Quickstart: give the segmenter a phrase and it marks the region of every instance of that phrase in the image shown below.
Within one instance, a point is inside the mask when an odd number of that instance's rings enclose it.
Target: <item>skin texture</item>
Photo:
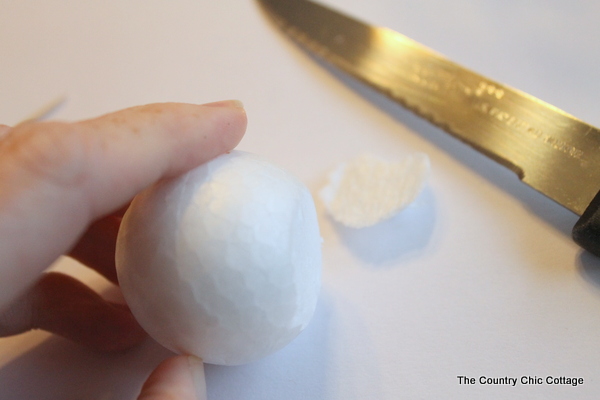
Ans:
[[[0,261],[0,337],[21,333],[33,329],[43,329],[102,351],[117,351],[131,347],[143,339],[145,334],[126,307],[108,302],[74,278],[55,272],[44,272],[60,255],[69,255],[116,283],[114,252],[116,237],[121,218],[130,201],[139,191],[163,178],[176,176],[234,148],[242,138],[246,127],[246,115],[239,102],[220,102],[204,105],[165,103],[136,107],[75,123],[51,122],[31,122],[12,127],[0,126]],[[187,395],[181,383],[193,383],[202,364],[185,357],[177,357],[160,365],[144,387],[141,399],[181,399],[196,398]],[[169,383],[179,383],[180,395],[168,396]]]

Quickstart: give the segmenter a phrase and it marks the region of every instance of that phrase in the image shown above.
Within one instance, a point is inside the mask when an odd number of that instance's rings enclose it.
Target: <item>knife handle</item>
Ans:
[[[588,206],[575,225],[572,231],[572,237],[575,242],[583,248],[595,255],[600,257],[600,191]]]

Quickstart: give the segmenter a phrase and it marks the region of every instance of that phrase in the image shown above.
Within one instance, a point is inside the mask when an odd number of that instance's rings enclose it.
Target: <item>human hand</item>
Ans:
[[[93,119],[75,123],[48,122],[23,124],[12,128],[0,125],[0,303],[0,336],[13,335],[33,329],[43,329],[100,350],[119,350],[129,348],[144,338],[145,334],[126,307],[108,302],[74,278],[56,272],[43,273],[60,255],[70,255],[116,284],[114,257],[116,237],[121,217],[130,201],[138,192],[162,178],[178,175],[236,147],[245,131],[246,117],[242,108],[236,102],[220,102],[201,106],[185,104],[155,104],[128,109]],[[194,359],[181,356],[165,361],[149,378],[146,389],[181,379],[187,371],[199,371]]]

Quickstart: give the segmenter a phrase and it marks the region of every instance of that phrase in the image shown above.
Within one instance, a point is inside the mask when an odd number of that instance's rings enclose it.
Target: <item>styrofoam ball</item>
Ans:
[[[233,150],[177,178],[161,182],[138,195],[125,215],[118,235],[116,259],[119,282],[124,296],[134,315],[145,330],[162,345],[178,353],[195,355],[208,363],[234,365],[251,362],[284,347],[307,326],[315,310],[320,289],[321,257],[321,240],[313,199],[307,188],[289,173],[252,154]]]

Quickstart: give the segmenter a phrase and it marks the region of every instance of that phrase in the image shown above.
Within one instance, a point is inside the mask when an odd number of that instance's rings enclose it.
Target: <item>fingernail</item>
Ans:
[[[207,400],[206,383],[204,369],[204,364],[202,360],[194,356],[187,356],[188,366],[193,379],[196,390],[196,396],[197,400]]]
[[[243,109],[244,107],[243,103],[241,101],[237,100],[224,100],[226,101],[221,101],[204,104],[204,106],[213,107],[231,107]]]

